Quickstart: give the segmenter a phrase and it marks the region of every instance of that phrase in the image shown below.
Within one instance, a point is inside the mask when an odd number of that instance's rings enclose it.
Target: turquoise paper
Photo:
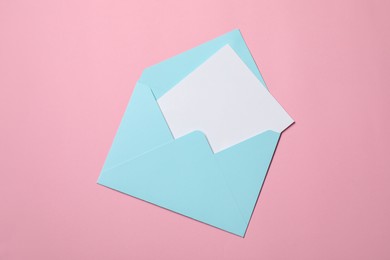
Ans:
[[[172,135],[160,110],[156,100],[223,46],[229,44],[265,86],[261,75],[239,31],[235,30],[202,45],[146,69],[137,83],[97,183],[103,185],[224,230],[243,237],[245,234],[280,135],[272,131],[263,133],[218,153],[213,153],[204,134],[197,131],[175,140]]]

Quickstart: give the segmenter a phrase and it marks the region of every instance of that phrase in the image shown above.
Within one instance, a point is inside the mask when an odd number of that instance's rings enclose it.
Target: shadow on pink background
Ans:
[[[0,259],[267,259],[390,259],[390,194],[389,139],[390,83],[390,1],[221,1],[29,1],[4,1],[0,2],[0,231]],[[297,122],[283,134],[245,238],[238,237],[97,185],[96,181],[136,81],[144,68],[236,28],[240,29],[272,93]]]

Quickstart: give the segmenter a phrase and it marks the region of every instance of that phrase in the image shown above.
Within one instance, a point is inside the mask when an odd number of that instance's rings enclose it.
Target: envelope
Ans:
[[[244,237],[270,164],[281,134],[293,121],[269,93],[239,30],[234,30],[208,42],[144,70],[136,85],[98,180],[99,184],[132,196],[239,236]],[[231,98],[224,106],[220,104],[226,97]],[[245,82],[239,84],[230,82],[240,82],[245,75]],[[244,103],[235,101],[240,98],[244,99]],[[249,96],[240,93],[256,93]],[[259,103],[256,98],[262,96]],[[214,78],[208,76],[218,74]],[[219,80],[223,83],[215,84]]]

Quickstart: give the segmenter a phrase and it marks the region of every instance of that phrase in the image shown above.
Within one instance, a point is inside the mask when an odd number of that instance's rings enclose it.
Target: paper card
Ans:
[[[229,45],[225,45],[201,65],[192,72],[158,100],[160,108],[174,137],[178,138],[197,130],[205,134],[214,153],[219,152],[266,131],[270,130],[280,133],[295,121],[292,119]]]

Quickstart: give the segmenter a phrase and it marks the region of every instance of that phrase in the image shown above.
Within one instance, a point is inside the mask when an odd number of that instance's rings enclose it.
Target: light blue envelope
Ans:
[[[245,234],[265,177],[279,139],[280,134],[272,131],[265,132],[218,153],[213,153],[204,134],[196,131],[178,139],[174,139],[156,101],[160,97],[222,47],[229,44],[261,82],[265,85],[258,69],[239,31],[235,30],[195,48],[146,69],[137,83],[99,178],[98,183],[202,222],[243,237]]]

